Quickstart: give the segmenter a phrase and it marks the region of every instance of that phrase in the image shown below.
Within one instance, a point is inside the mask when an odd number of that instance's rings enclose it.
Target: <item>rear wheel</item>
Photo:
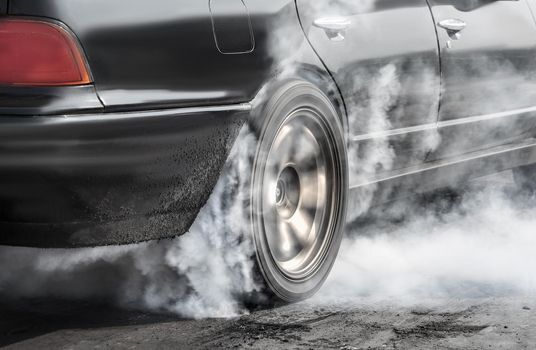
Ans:
[[[252,219],[258,266],[270,291],[277,297],[285,301],[292,302],[307,298],[318,290],[329,273],[339,249],[345,220],[347,189],[347,164],[345,140],[340,121],[328,98],[311,84],[303,82],[291,82],[278,89],[266,106],[262,124],[259,128],[259,141],[253,168],[252,191]]]

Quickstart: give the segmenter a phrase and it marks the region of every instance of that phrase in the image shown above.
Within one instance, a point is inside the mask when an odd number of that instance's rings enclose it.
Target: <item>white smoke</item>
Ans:
[[[104,247],[88,249],[51,250],[5,247],[0,248],[0,293],[10,296],[19,297],[101,298],[128,307],[171,312],[187,317],[231,317],[247,312],[242,302],[260,291],[260,285],[255,282],[253,263],[254,250],[249,228],[248,213],[249,178],[251,159],[255,150],[255,138],[245,126],[232,150],[222,176],[209,200],[188,233],[178,239],[119,247]]]
[[[421,303],[424,299],[463,298],[523,295],[536,296],[536,256],[533,251],[536,246],[536,198],[526,198],[520,195],[514,196],[515,185],[511,181],[476,182],[464,194],[460,202],[446,210],[442,206],[439,211],[436,203],[426,201],[417,205],[405,202],[402,216],[390,222],[389,218],[381,219],[370,227],[353,229],[343,243],[338,260],[327,283],[317,298],[360,297],[374,299],[388,299],[403,303]]]
[[[365,104],[361,103],[349,106],[350,113],[349,118],[350,130],[364,129],[374,132],[389,130],[391,126],[388,115],[388,110],[397,102],[401,87],[397,76],[396,67],[392,65],[387,65],[380,70],[371,81],[367,81],[369,97]],[[350,184],[360,184],[368,182],[375,177],[378,172],[391,170],[395,156],[395,150],[390,146],[388,138],[376,138],[366,144],[366,149],[362,150],[363,143],[355,143],[350,141],[348,152],[349,172],[349,178]],[[350,220],[355,219],[364,214],[369,209],[377,185],[370,185],[360,189],[349,205],[348,215]],[[361,80],[356,78],[353,85],[364,84]],[[354,91],[362,89],[354,87]]]

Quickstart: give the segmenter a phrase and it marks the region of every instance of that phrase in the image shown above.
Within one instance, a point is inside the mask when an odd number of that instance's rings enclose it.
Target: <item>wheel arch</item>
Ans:
[[[338,87],[329,73],[324,68],[314,64],[298,63],[300,64],[294,64],[290,67],[283,67],[271,76],[259,90],[256,95],[252,104],[251,121],[254,125],[263,119],[263,111],[272,94],[290,81],[294,80],[308,82],[316,87],[328,98],[335,110],[343,128],[344,137],[348,140],[349,132],[348,116],[347,109]]]

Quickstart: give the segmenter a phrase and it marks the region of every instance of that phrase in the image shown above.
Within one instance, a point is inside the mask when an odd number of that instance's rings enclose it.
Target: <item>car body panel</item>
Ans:
[[[124,9],[124,2],[117,0],[100,0],[89,2],[82,0],[14,0],[9,3],[9,15],[42,17],[60,21],[75,34],[84,50],[94,79],[94,86],[107,111],[140,110],[240,103],[251,101],[265,84],[278,72],[284,70],[281,62],[292,56],[297,71],[304,69],[324,76],[317,84],[329,78],[322,64],[303,36],[297,15],[294,0],[279,0],[268,2],[261,0],[247,0],[247,13],[238,7],[238,14],[224,13],[215,19],[210,13],[209,1],[185,0],[180,3],[170,0],[161,0],[154,2],[135,0],[129,2],[128,11]],[[222,34],[222,26],[214,27],[213,23],[231,23],[237,17],[242,19],[248,14],[255,43],[253,52],[222,54],[217,46],[218,37],[235,37],[232,25]],[[290,53],[278,47],[281,42],[291,43]],[[0,114],[11,115],[13,111],[0,107]],[[244,40],[243,35],[238,35],[239,47]],[[240,28],[242,34],[245,30],[243,24]],[[273,30],[281,24],[281,30]]]
[[[304,29],[311,43],[330,71],[341,90],[350,115],[350,138],[360,144],[354,146],[366,149],[374,138],[375,133],[433,123],[437,122],[440,93],[440,61],[434,25],[426,0],[384,1],[355,1],[339,0],[330,2],[328,6],[320,6],[317,0],[298,0],[298,7]],[[430,148],[427,144],[434,135],[433,129],[390,138],[391,148],[397,152],[393,168],[397,169],[421,163],[425,160]],[[331,40],[325,30],[315,25],[315,21],[324,18],[343,18],[350,21],[342,41]]]
[[[265,79],[271,63],[270,57],[261,47],[253,52],[233,55],[224,55],[217,49],[208,1],[188,0],[161,0],[154,2],[143,0],[130,0],[126,11],[124,0],[98,0],[89,2],[82,0],[44,0],[37,3],[32,0],[17,0],[10,2],[10,15],[22,15],[41,16],[61,20],[77,35],[87,55],[99,97],[107,108],[124,109],[175,107],[246,102],[253,98]],[[292,1],[277,0],[272,6],[266,7],[267,12],[251,17],[255,36],[262,36],[264,21],[288,6],[293,6]],[[225,14],[226,17],[243,17],[244,13]],[[218,33],[218,37],[230,34]]]
[[[67,114],[74,113],[87,113],[101,111],[105,108],[97,95],[94,85],[86,85],[82,86],[56,87],[44,87],[0,86],[0,115],[19,116],[24,116],[28,117],[46,115],[55,115],[63,113]]]
[[[431,155],[430,159],[437,159],[449,157],[521,140],[536,127],[536,113],[532,112],[516,113],[536,105],[536,25],[526,0],[516,1],[494,1],[484,0],[470,1],[448,0],[429,0],[436,23],[449,19],[453,19],[464,22],[466,26],[459,34],[459,38],[454,38],[454,34],[438,26],[438,35],[441,52],[442,76],[442,96],[439,123],[446,126],[440,129],[443,141],[437,153]],[[504,117],[496,118],[497,113],[505,113]]]
[[[468,153],[454,157],[427,162],[419,165],[382,174],[366,183],[362,183],[350,189],[349,213],[358,212],[363,214],[357,216],[348,215],[348,224],[355,224],[377,214],[382,210],[381,204],[442,188],[457,188],[468,180],[505,171],[529,164],[536,164],[536,139],[528,136],[525,140]],[[363,213],[360,201],[365,193],[375,193],[368,203],[368,211]]]
[[[88,246],[134,242],[177,236],[187,230],[210,195],[235,139],[249,112],[250,105],[230,105],[207,108],[187,108],[159,111],[69,116],[22,118],[0,117],[0,244],[29,244],[44,247]]]

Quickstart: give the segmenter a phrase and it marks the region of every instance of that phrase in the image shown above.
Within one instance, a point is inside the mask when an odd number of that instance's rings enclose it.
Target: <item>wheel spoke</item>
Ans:
[[[315,171],[310,171],[308,172],[300,173],[300,182],[301,200],[300,204],[302,208],[309,209],[317,209],[321,205],[322,205],[319,201],[319,192],[318,194],[319,186],[319,174]]]
[[[288,223],[292,228],[298,238],[302,244],[308,245],[313,228],[314,222],[314,213],[311,213],[306,210],[298,210],[288,221]]]
[[[284,221],[280,221],[279,225],[278,238],[279,251],[280,257],[282,261],[288,261],[294,258],[301,252],[306,248],[306,242],[302,240],[301,234],[293,228],[293,226]]]
[[[294,150],[291,155],[291,163],[305,171],[309,170],[317,166],[317,158],[320,151],[319,146],[314,137],[310,132],[305,129],[299,136],[295,138],[293,150]]]
[[[274,143],[272,151],[271,156],[268,161],[272,165],[278,167],[278,171],[280,171],[287,165],[292,163],[294,158],[295,152],[297,146],[296,141],[299,137],[299,135],[296,130],[287,125],[281,129],[280,133],[276,139]]]

